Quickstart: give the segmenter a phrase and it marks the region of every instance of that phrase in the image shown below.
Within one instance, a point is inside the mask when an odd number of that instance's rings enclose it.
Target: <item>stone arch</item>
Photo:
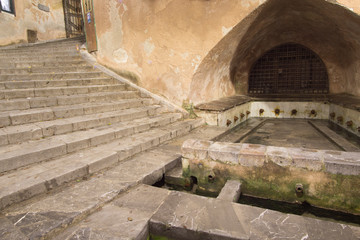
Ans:
[[[328,71],[330,93],[347,93],[360,96],[360,48],[360,16],[333,1],[319,0],[267,0],[233,28],[207,55],[199,66],[193,77],[190,88],[189,99],[196,103],[204,102],[237,94],[247,94],[249,72],[255,61],[267,51],[279,45],[290,42],[295,42],[307,47],[317,54],[323,61]]]

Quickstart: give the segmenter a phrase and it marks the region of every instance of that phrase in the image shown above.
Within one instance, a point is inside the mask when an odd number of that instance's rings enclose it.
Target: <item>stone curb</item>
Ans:
[[[249,144],[239,144],[220,142],[203,141],[192,139],[191,138],[183,143],[182,152],[185,164],[187,159],[196,159],[201,160],[210,159],[216,161],[232,164],[237,164],[248,167],[261,167],[267,162],[272,162],[283,167],[290,167],[301,168],[313,171],[322,171],[334,174],[353,175],[360,175],[360,152],[347,152],[323,150],[296,148],[289,148]]]

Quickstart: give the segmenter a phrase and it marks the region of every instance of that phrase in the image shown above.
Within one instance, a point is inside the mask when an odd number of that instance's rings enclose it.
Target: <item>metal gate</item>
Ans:
[[[324,94],[328,93],[328,74],[324,63],[313,51],[301,45],[289,43],[276,47],[266,53],[253,65],[249,77],[249,94],[253,95],[272,94]]]
[[[83,20],[81,6],[81,0],[63,0],[65,23],[66,36],[67,38],[76,36],[83,35]]]

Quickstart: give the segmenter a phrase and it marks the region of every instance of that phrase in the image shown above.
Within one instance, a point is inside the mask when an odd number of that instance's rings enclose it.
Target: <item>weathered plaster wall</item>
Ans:
[[[38,40],[47,40],[61,38],[65,38],[65,28],[63,8],[62,0],[25,0],[17,1],[15,0],[15,6],[16,16],[5,12],[0,12],[0,46],[21,42],[27,42],[27,29],[37,31]],[[50,8],[50,12],[43,11],[38,8],[39,3],[49,7]]]
[[[140,85],[156,93],[164,96],[181,106],[183,100],[188,99],[192,77],[202,60],[213,47],[240,21],[260,4],[262,0],[213,0],[209,1],[203,0],[128,0],[106,1],[94,0],[95,17],[99,50],[97,54],[98,60],[102,63],[120,71],[124,70],[136,73],[140,79]],[[221,88],[227,94],[234,94],[233,88]],[[216,95],[215,98],[222,96]]]
[[[331,82],[330,88],[332,93],[345,92],[360,95],[360,75],[359,70],[360,58],[360,17],[355,13],[360,13],[359,0],[341,0],[340,3],[348,8],[323,0],[198,0],[122,0],[106,1],[94,0],[95,17],[99,50],[97,56],[99,62],[133,77],[129,72],[135,73],[138,77],[138,84],[153,92],[164,96],[180,106],[185,99],[197,103],[247,92],[247,75],[252,64],[269,49],[284,42],[298,42],[310,48],[322,58],[328,68]]]

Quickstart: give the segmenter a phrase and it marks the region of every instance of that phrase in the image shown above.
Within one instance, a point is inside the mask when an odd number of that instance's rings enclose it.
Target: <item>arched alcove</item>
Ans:
[[[327,70],[328,80],[328,92],[332,94],[341,93],[346,93],[360,96],[360,48],[360,16],[345,7],[333,2],[322,0],[267,0],[231,30],[208,54],[199,66],[193,77],[190,89],[189,97],[195,104],[209,101],[238,94],[248,94],[249,86],[248,82],[251,69],[255,62],[268,51],[277,46],[288,43],[297,43],[313,51],[323,62]]]
[[[325,64],[317,54],[304,46],[294,43],[287,43],[276,47],[268,51],[255,62],[251,68],[249,75],[248,93],[252,95],[277,94],[275,95],[288,94],[327,94],[329,90],[328,87],[328,76]]]

